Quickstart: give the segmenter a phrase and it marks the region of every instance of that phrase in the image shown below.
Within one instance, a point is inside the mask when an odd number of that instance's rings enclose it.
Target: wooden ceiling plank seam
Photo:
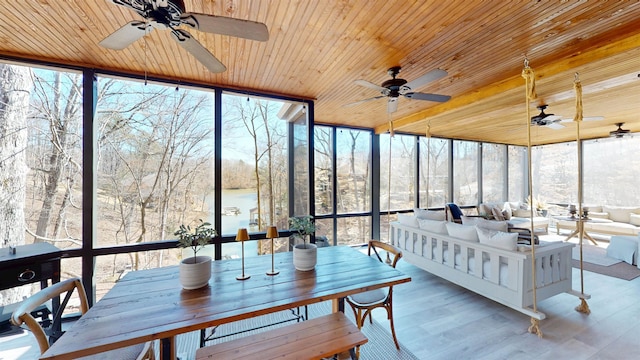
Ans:
[[[288,31],[287,38],[288,36],[287,46],[283,48],[287,53],[273,57],[281,58],[281,61],[291,64],[288,68],[287,73],[283,76],[294,78],[299,67],[295,61],[294,57],[292,55],[298,54],[299,56],[303,56],[305,47],[312,43],[311,41],[305,42],[297,41],[297,37],[298,33],[307,31],[309,21],[319,4],[318,2],[310,1],[304,4],[305,7],[297,10],[302,12],[302,14],[296,13],[293,16],[295,20],[291,23],[291,27],[295,29],[303,29],[299,31]],[[264,78],[265,81],[275,80],[273,76],[268,78]],[[273,84],[272,87],[277,87],[277,84]],[[303,91],[304,94],[309,92]]]
[[[265,59],[272,55],[272,43],[274,40],[274,27],[276,26],[277,22],[278,9],[279,5],[273,5],[269,2],[261,2],[261,12],[264,13],[263,18],[264,23],[268,26],[270,35],[269,37],[269,41],[265,43],[260,52],[255,58],[255,62],[261,64],[254,69],[256,73],[252,75],[253,82],[252,87],[256,88],[256,84],[260,83],[263,84],[274,75],[268,73],[265,64]]]
[[[394,57],[399,57],[393,47],[387,45],[387,42],[380,43],[377,39],[382,39],[384,34],[385,29],[389,27],[387,23],[383,23],[382,26],[374,26],[370,25],[378,22],[378,19],[388,18],[388,11],[378,6],[391,5],[383,1],[382,5],[378,5],[373,12],[377,15],[372,18],[368,18],[364,16],[364,12],[358,11],[348,24],[345,22],[346,27],[338,28],[337,35],[325,42],[333,44],[331,47],[332,51],[327,53],[316,65],[317,71],[331,72],[334,68],[354,68],[358,66],[352,63],[377,63],[390,64],[389,60],[373,54],[368,58],[348,56],[349,53],[344,50],[347,46],[353,46],[353,39],[365,39],[365,41],[358,41],[358,47],[355,47],[353,51],[363,54],[367,54],[367,49],[377,49],[383,47],[385,52],[389,58]],[[400,14],[395,14],[394,19],[400,21]],[[372,29],[375,27],[379,28],[376,30]],[[366,6],[373,6],[370,3]],[[358,50],[363,48],[363,52]],[[328,93],[332,93],[331,88]],[[360,24],[366,24],[364,27]]]
[[[238,84],[242,82],[242,79],[253,79],[251,85],[253,87],[255,83],[255,77],[254,72],[259,65],[256,60],[257,56],[251,55],[261,52],[256,41],[247,41],[244,45],[242,62],[243,64],[241,68],[236,71],[233,82]],[[259,11],[257,11],[258,7],[259,6],[251,5],[247,7],[246,14],[253,21],[259,21],[258,18]]]
[[[267,78],[264,77],[263,71],[262,60],[264,59],[268,46],[268,42],[266,43],[252,41],[250,43],[249,54],[258,54],[255,56],[251,56],[247,58],[248,65],[246,69],[246,77],[252,81],[251,86],[255,88],[261,83],[264,83]],[[269,13],[271,6],[270,2],[260,1],[252,2],[250,17],[263,22],[268,26],[270,32],[272,22]],[[238,79],[236,83],[241,84],[243,79]],[[271,33],[269,41],[272,41]]]
[[[342,12],[345,7],[337,7],[333,8],[327,7],[322,8],[321,16],[326,20],[327,18],[330,22],[324,22],[324,28],[328,28],[332,30],[323,32],[318,31],[312,32],[310,27],[305,25],[300,31],[300,34],[308,35],[308,41],[302,42],[304,41],[292,40],[291,42],[301,45],[299,53],[299,57],[301,61],[295,62],[294,57],[292,57],[287,48],[285,48],[286,52],[281,57],[289,65],[287,75],[293,77],[297,75],[297,69],[294,65],[298,65],[298,68],[307,69],[311,69],[322,57],[311,56],[314,55],[307,50],[306,47],[313,46],[318,46],[327,43],[326,41],[317,41],[318,37],[321,33],[324,36],[334,36],[333,34],[340,31],[333,26],[338,22],[338,19],[349,17],[346,15],[342,15],[336,12]],[[329,56],[327,53],[322,56]]]
[[[290,6],[284,6],[281,2],[278,7],[277,17],[275,23],[281,25],[274,28],[273,40],[270,40],[270,50],[267,59],[268,59],[264,64],[265,71],[271,75],[269,82],[265,83],[265,88],[270,89],[275,87],[270,81],[274,81],[277,77],[276,72],[276,65],[279,61],[278,56],[282,48],[286,48],[287,31],[294,31],[289,28],[288,24],[285,25],[285,19],[289,19],[293,16],[294,8]]]
[[[9,44],[17,44],[21,45],[23,49],[32,49],[36,56],[44,58],[44,54],[49,54],[50,49],[46,46],[50,43],[44,44],[37,41],[38,37],[37,34],[38,30],[27,25],[30,24],[23,24],[26,26],[19,26],[22,22],[17,19],[29,19],[31,13],[39,9],[29,8],[22,9],[18,8],[14,8],[13,11],[7,11],[8,14],[15,15],[8,19],[3,19],[1,22],[13,25],[9,32],[11,40]],[[25,51],[17,48],[12,48],[11,51],[20,55],[25,54]],[[15,4],[7,4],[12,6]],[[22,11],[26,9],[26,13]],[[55,54],[55,52],[51,52],[51,54]],[[30,4],[25,4],[26,6]]]

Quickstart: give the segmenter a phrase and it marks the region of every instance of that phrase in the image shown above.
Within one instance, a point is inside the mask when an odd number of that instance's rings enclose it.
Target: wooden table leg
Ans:
[[[176,346],[175,337],[171,337],[169,338],[164,338],[160,340],[160,360],[177,360],[177,350]]]
[[[578,235],[579,230],[577,227],[576,230],[574,230],[571,234],[567,236],[565,240],[564,240],[565,242],[570,240],[573,237]]]
[[[585,230],[583,233],[583,236],[590,240],[594,245],[598,246],[598,244]]]
[[[333,313],[338,312],[343,312],[344,314],[345,304],[345,299],[344,297],[340,297],[342,298],[332,299],[332,311]]]

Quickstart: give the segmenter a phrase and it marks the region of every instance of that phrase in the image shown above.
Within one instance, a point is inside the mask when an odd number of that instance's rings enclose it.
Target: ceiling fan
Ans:
[[[543,111],[549,106],[545,104],[541,104],[536,107],[541,111],[538,115],[531,117],[531,126],[544,126],[553,129],[560,129],[566,127],[560,123],[562,122],[569,122],[573,121],[573,118],[564,118],[561,116],[553,114],[548,114]],[[585,121],[593,121],[602,120],[605,118],[601,116],[594,116],[590,117],[583,117],[582,120]]]
[[[616,123],[617,129],[609,132],[610,137],[621,138],[629,134],[630,134],[630,130],[626,129],[622,129],[623,122],[619,123]]]
[[[540,114],[531,117],[531,126],[545,126],[553,129],[557,129],[564,128],[564,126],[558,123],[562,120],[562,117],[557,115],[551,114],[546,114],[544,111],[548,105],[542,104],[536,107],[541,111]]]
[[[400,66],[388,68],[387,73],[393,78],[383,82],[380,86],[364,80],[355,80],[355,84],[379,91],[382,95],[362,100],[345,105],[346,106],[354,106],[366,102],[382,98],[388,98],[387,107],[387,112],[390,113],[397,111],[399,97],[403,96],[409,99],[418,100],[424,100],[436,102],[447,102],[451,96],[426,93],[416,92],[414,90],[423,86],[430,82],[437,80],[447,75],[446,71],[439,69],[433,70],[410,82],[397,77],[401,70]]]
[[[135,20],[130,22],[103,39],[99,44],[104,47],[116,50],[122,50],[155,28],[164,30],[169,29],[174,40],[192,55],[209,70],[215,73],[223,72],[227,69],[221,62],[188,32],[177,27],[184,25],[200,31],[225,35],[260,41],[267,41],[269,37],[268,28],[263,23],[212,15],[186,12],[183,0],[110,0],[115,4],[126,7],[136,12],[143,17],[144,21]]]

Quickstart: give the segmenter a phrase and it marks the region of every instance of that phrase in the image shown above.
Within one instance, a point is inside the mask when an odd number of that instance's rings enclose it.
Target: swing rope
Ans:
[[[430,183],[430,169],[431,149],[430,142],[431,138],[430,125],[430,121],[429,119],[427,126],[426,136],[427,138],[427,163],[426,196],[426,200],[425,204],[427,209],[429,208],[429,199],[430,195],[429,191]]]
[[[528,189],[531,199],[533,199],[532,184],[532,178],[531,163],[532,159],[531,152],[531,130],[530,121],[531,117],[530,110],[530,102],[538,97],[535,90],[535,74],[533,70],[529,65],[529,61],[525,58],[524,63],[524,67],[522,71],[522,76],[525,80],[525,97],[526,101],[527,127],[527,154],[529,170],[528,173]],[[533,210],[534,212],[533,206],[530,206],[531,243],[531,251],[532,257],[531,261],[532,283],[533,311],[537,313],[537,299],[536,286],[537,282],[536,275],[535,248],[533,216],[534,218]],[[531,324],[528,329],[528,332],[535,334],[541,339],[543,335],[539,325],[539,320],[531,316]]]
[[[583,119],[582,90],[581,82],[579,78],[579,74],[576,71],[574,82],[574,88],[576,95],[576,113],[573,120],[576,122],[576,131],[578,159],[578,216],[577,226],[579,226],[579,244],[580,266],[581,295],[581,304],[575,308],[575,310],[586,314],[590,314],[590,310],[588,305],[584,296],[583,258],[583,241],[584,233],[583,212],[582,208],[583,198],[582,169],[582,147],[580,135],[580,125]]]
[[[393,126],[393,122],[391,119],[391,114],[389,114],[389,138],[389,151],[388,166],[388,170],[387,199],[388,197],[387,206],[387,219],[388,235],[387,233],[388,242],[391,243],[391,225],[390,227],[391,219],[390,217],[391,213],[391,193],[390,195],[391,187],[391,172],[392,150],[392,139],[395,134]],[[389,252],[387,252],[386,255],[385,263],[391,264]]]

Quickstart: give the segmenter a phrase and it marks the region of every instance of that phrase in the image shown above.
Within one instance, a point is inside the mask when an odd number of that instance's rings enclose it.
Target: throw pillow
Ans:
[[[424,230],[435,233],[447,235],[447,230],[446,226],[447,222],[445,221],[441,221],[425,219],[418,219],[419,227]]]
[[[414,214],[416,218],[421,219],[426,219],[433,220],[444,221],[446,215],[444,211],[427,210],[427,209],[414,208]]]
[[[456,238],[467,241],[472,242],[478,242],[478,237],[476,228],[473,226],[466,225],[449,222],[447,222],[446,227],[449,235]]]
[[[492,208],[490,205],[483,203],[481,204],[480,204],[478,208],[478,212],[480,216],[484,216],[489,218],[492,217]]]
[[[398,214],[397,218],[400,224],[404,225],[418,228],[419,226],[418,219],[414,216],[406,214]]]
[[[506,202],[503,207],[502,211],[503,217],[504,215],[505,220],[510,220],[512,216],[512,209],[509,202]]]
[[[480,220],[484,220],[480,217],[474,217],[464,216],[464,214],[461,218],[463,226],[464,225],[466,225],[475,226]]]
[[[630,223],[630,216],[629,218],[630,213],[635,213],[640,212],[640,209],[634,207],[608,206],[603,206],[603,211],[609,213],[609,218],[616,222]]]
[[[492,210],[492,214],[494,218],[498,221],[505,221],[505,217],[503,216],[502,212],[499,208],[495,207],[493,207]]]
[[[506,232],[508,231],[508,225],[507,221],[502,221],[488,220],[480,218],[476,224],[476,227],[492,230]]]
[[[630,222],[631,224],[636,226],[640,226],[640,214],[631,213],[630,216]]]
[[[588,215],[590,218],[605,219],[609,219],[609,214],[606,212],[589,212]]]
[[[517,242],[518,234],[484,229],[478,227],[477,232],[480,243],[502,249],[513,251],[517,251]]]
[[[512,210],[512,216],[515,217],[524,217],[529,218],[531,213],[530,214],[530,210],[520,209],[514,209],[516,210]]]

